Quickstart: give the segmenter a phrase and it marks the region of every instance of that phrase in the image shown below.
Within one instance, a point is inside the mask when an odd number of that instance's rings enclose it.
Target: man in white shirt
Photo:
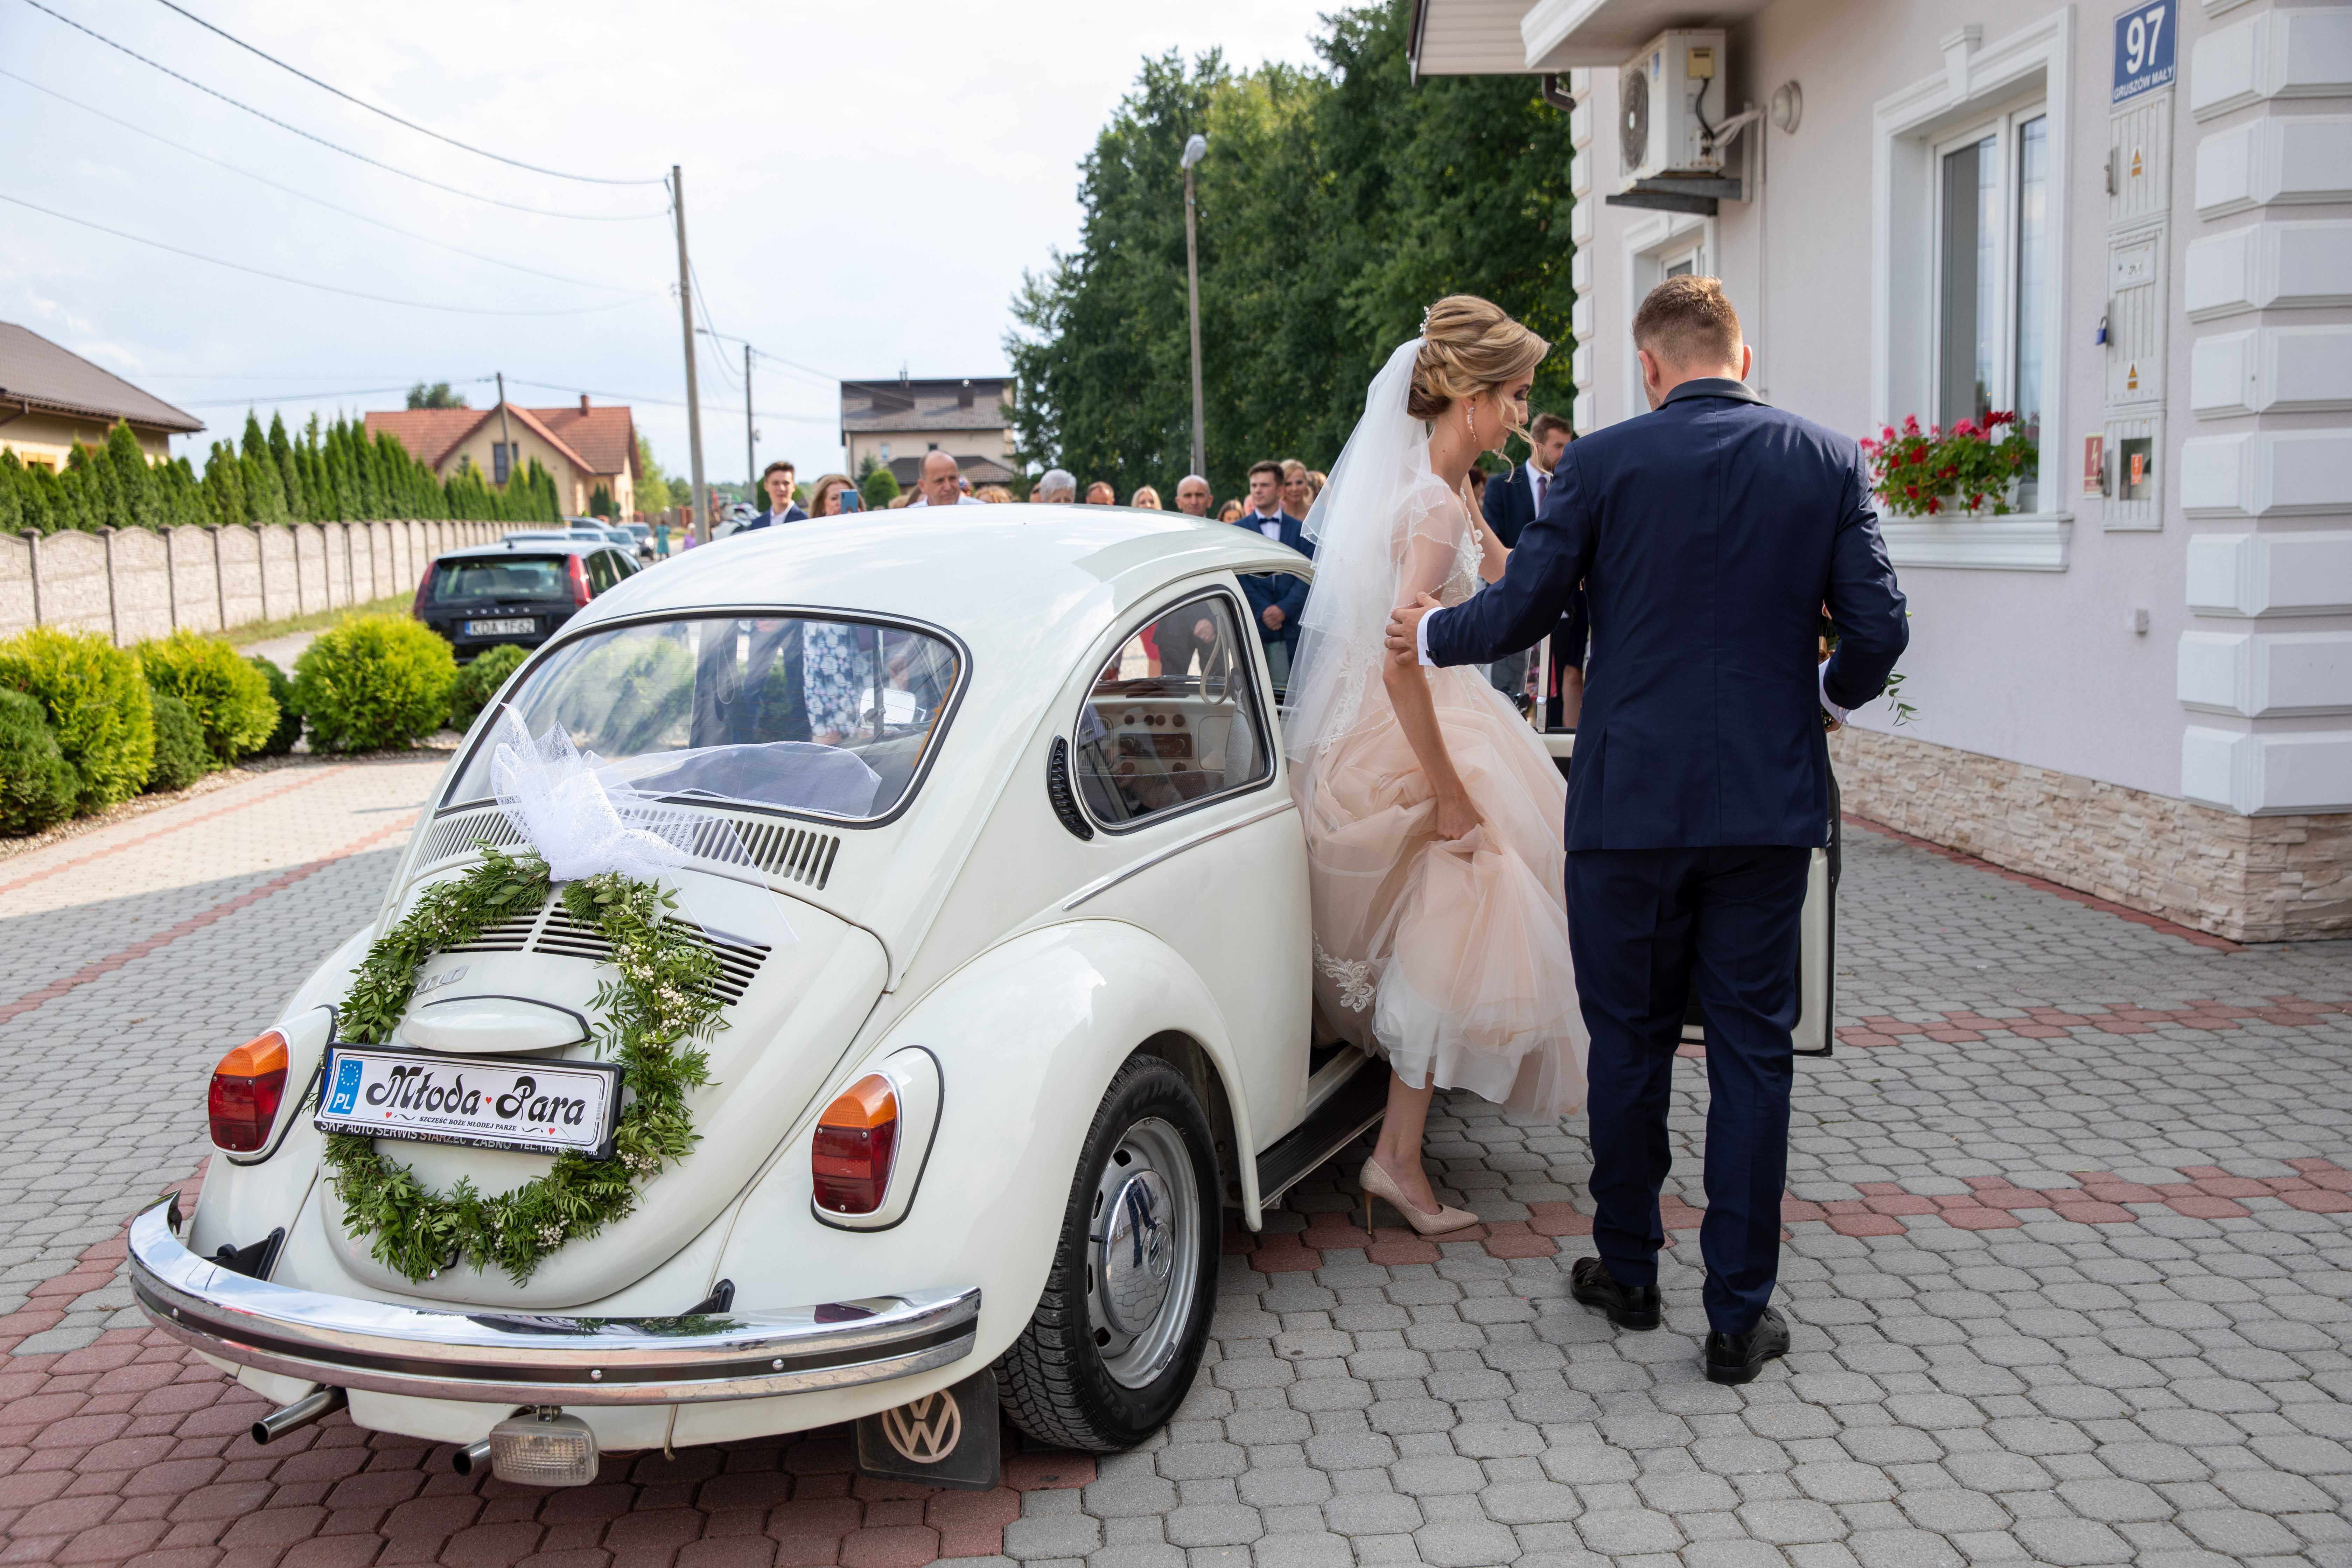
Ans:
[[[1277,688],[1286,684],[1290,658],[1297,644],[1297,618],[1307,597],[1307,584],[1305,578],[1278,574],[1244,574],[1241,579]],[[1250,509],[1234,526],[1254,529],[1266,538],[1312,555],[1301,531],[1303,521],[1284,511],[1278,499],[1284,476],[1281,463],[1269,460],[1254,464],[1248,474]]]
[[[960,481],[960,468],[953,456],[942,449],[934,448],[926,454],[921,466],[918,495],[904,510],[933,506],[985,505],[975,498],[963,493]]]

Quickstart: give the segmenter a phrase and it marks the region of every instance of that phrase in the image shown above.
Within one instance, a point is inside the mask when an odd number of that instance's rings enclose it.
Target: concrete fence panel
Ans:
[[[37,623],[33,568],[37,536],[28,532],[0,540],[0,638],[9,637]]]
[[[322,601],[327,608],[341,608],[351,604],[346,543],[348,525],[336,522],[323,522],[313,526],[318,530],[320,574],[323,589]]]
[[[216,632],[224,627],[216,545],[217,529],[184,525],[173,528],[163,536],[170,563],[174,626],[202,632]]]
[[[262,618],[274,620],[286,618],[303,613],[299,592],[299,585],[295,559],[296,541],[293,529],[270,527],[254,529],[260,552]]]
[[[114,624],[106,540],[100,534],[67,531],[48,535],[38,542],[37,561],[43,624],[112,635]]]
[[[217,527],[213,531],[220,577],[219,593],[224,626],[233,626],[268,619],[263,598],[263,562],[260,531],[251,526]]]
[[[161,535],[143,528],[111,530],[106,536],[110,548],[113,585],[115,641],[123,646],[168,634],[173,625],[173,585],[166,546]]]

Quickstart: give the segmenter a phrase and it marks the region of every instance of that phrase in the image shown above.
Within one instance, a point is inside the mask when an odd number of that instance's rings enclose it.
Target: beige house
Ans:
[[[559,500],[567,515],[585,515],[596,488],[602,484],[612,495],[619,518],[634,514],[638,447],[631,409],[625,405],[595,405],[583,394],[576,407],[530,408],[509,404],[485,409],[418,409],[368,413],[364,419],[368,433],[389,432],[446,482],[467,461],[493,484],[504,484],[509,474],[523,472],[535,458],[555,478]]]
[[[1005,482],[1014,477],[1014,437],[1009,413],[1014,392],[1009,377],[912,379],[903,376],[893,379],[840,384],[842,441],[852,475],[861,472],[868,457],[890,468],[903,489],[918,479],[921,462],[930,450],[944,449],[956,458],[963,476],[975,486]]]
[[[27,465],[61,470],[75,442],[99,447],[116,421],[128,423],[151,462],[168,458],[168,437],[202,431],[202,422],[22,326],[0,322],[0,449],[13,450]]]

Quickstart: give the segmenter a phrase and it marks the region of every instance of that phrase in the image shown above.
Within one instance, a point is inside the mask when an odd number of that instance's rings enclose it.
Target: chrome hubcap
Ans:
[[[1167,1368],[1181,1347],[1199,1268],[1195,1236],[1200,1192],[1189,1151],[1177,1129],[1159,1118],[1146,1118],[1129,1128],[1098,1177],[1089,1217],[1088,1325],[1108,1373],[1125,1387],[1143,1387]]]

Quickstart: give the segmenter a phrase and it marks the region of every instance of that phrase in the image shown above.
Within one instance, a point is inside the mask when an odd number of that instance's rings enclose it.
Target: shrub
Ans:
[[[878,465],[862,478],[858,487],[864,506],[868,510],[882,510],[887,508],[889,501],[900,494],[901,490],[894,474],[888,468]]]
[[[132,797],[144,786],[152,761],[154,740],[149,689],[136,657],[99,635],[37,626],[0,644],[0,686],[24,692],[42,703],[63,758],[76,771],[76,812],[95,812]]]
[[[274,756],[289,754],[301,735],[303,723],[301,713],[294,704],[291,685],[284,671],[272,661],[261,655],[252,655],[247,661],[264,679],[278,713],[275,730],[257,748],[258,754]]]
[[[215,766],[206,745],[203,729],[186,704],[167,690],[150,689],[154,741],[152,768],[144,788],[149,794],[185,789]]]
[[[488,649],[458,669],[452,689],[448,726],[460,731],[467,731],[509,676],[528,658],[530,651],[517,645],[500,645]]]
[[[36,833],[72,815],[77,780],[48,727],[41,703],[17,690],[0,689],[0,834],[21,836]]]
[[[352,616],[318,637],[296,661],[292,683],[295,706],[304,714],[314,745],[327,752],[402,747],[439,729],[447,717],[456,666],[448,643],[417,622],[394,615]]]
[[[142,643],[136,648],[151,688],[178,697],[194,719],[214,760],[224,764],[262,748],[278,726],[279,712],[266,678],[223,639],[178,629],[164,638]]]

